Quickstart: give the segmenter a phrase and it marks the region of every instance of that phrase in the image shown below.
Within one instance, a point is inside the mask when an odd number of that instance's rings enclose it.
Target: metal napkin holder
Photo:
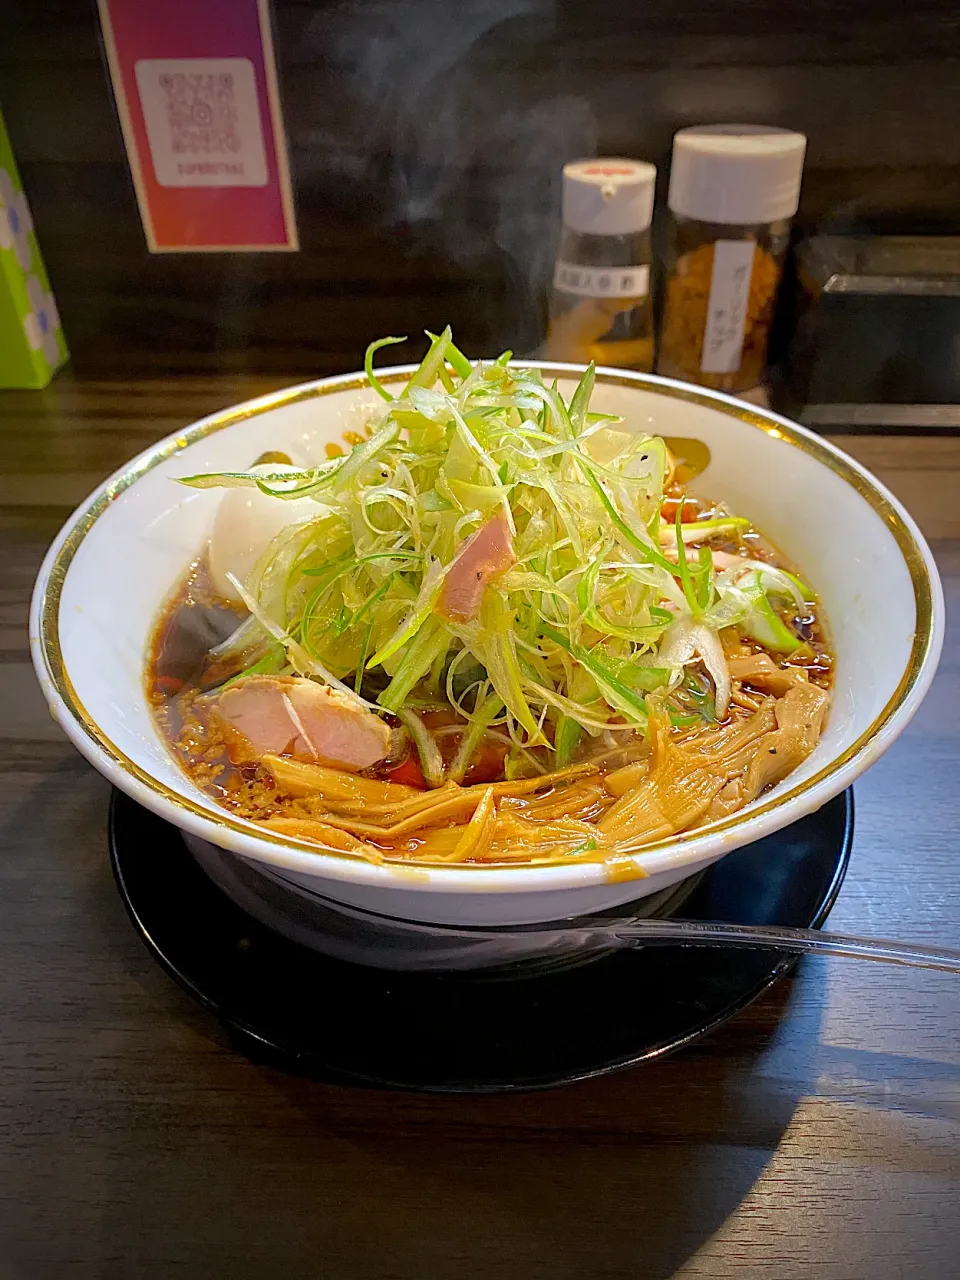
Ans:
[[[817,236],[799,245],[792,334],[775,385],[774,404],[810,427],[828,433],[832,431],[960,433],[960,236],[876,236]]]

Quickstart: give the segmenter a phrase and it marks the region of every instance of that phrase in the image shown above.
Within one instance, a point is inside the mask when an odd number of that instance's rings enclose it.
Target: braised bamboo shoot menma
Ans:
[[[239,471],[181,477],[186,486],[224,489],[209,546],[191,567],[157,624],[147,675],[149,697],[170,749],[194,781],[227,809],[282,836],[376,861],[482,864],[621,859],[650,843],[728,817],[789,775],[814,749],[828,714],[831,658],[815,593],[751,523],[748,516],[691,490],[691,468],[660,439],[590,407],[595,371],[587,369],[569,400],[536,369],[467,360],[445,330],[397,396],[375,376],[373,343],[366,356],[367,377],[384,402],[365,429],[312,465],[295,465],[283,452],[238,461]]]

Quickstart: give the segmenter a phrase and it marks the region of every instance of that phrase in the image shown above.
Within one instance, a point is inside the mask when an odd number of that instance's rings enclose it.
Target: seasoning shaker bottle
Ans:
[[[552,286],[546,352],[548,358],[579,363],[593,362],[645,371],[653,368],[653,319],[650,289],[651,233],[656,167],[650,164],[626,159],[596,159],[568,163],[563,169],[562,228]]]
[[[657,372],[729,392],[745,391],[758,386],[766,361],[768,339],[789,238],[790,223],[798,205],[806,141],[804,134],[765,126],[718,125],[687,128],[675,134],[668,201],[671,218],[672,249],[667,269]]]

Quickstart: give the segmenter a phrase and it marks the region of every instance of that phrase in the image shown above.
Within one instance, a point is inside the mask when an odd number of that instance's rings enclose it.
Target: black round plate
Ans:
[[[581,967],[526,977],[481,978],[467,974],[395,973],[334,960],[285,939],[248,916],[212,883],[191,856],[176,829],[115,791],[109,821],[111,862],[127,911],[152,954],[183,987],[227,1026],[243,1052],[255,1059],[331,1082],[445,1092],[503,1092],[549,1087],[622,1068],[685,1046],[731,1017],[791,968],[796,959],[773,951],[663,946],[619,951]],[[684,918],[807,927],[822,924],[834,902],[846,870],[853,830],[853,795],[849,791],[787,829],[729,854],[710,867],[681,910]]]

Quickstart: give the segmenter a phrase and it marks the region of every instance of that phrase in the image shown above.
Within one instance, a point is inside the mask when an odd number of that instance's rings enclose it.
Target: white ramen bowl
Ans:
[[[31,631],[35,668],[54,715],[79,750],[115,785],[184,832],[195,850],[203,841],[238,855],[302,891],[363,911],[440,925],[505,926],[551,921],[612,908],[664,890],[727,853],[810,814],[847,787],[889,747],[916,711],[933,677],[944,633],[942,592],[930,550],[902,505],[857,463],[809,431],[729,397],[662,378],[599,370],[592,408],[618,414],[635,430],[704,440],[712,458],[696,487],[749,518],[788,555],[819,593],[837,659],[832,705],[824,736],[808,760],[773,790],[725,821],[652,845],[613,872],[600,863],[482,866],[373,863],[280,837],[223,811],[191,782],[173,759],[153,722],[144,690],[145,657],[159,610],[207,539],[221,492],[189,490],[174,483],[180,475],[246,467],[264,450],[284,450],[300,463],[324,457],[324,446],[361,427],[380,400],[356,374],[304,384],[210,416],[145,451],[103,484],[72,516],[53,544],[41,568],[32,602]],[[575,365],[539,364],[569,396],[580,373]],[[384,381],[402,382],[413,367],[384,372]]]

